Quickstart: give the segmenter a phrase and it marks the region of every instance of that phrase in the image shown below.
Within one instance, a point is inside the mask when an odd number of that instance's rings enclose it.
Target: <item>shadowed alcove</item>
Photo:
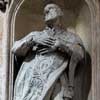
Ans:
[[[91,39],[92,39],[90,22],[91,22],[90,16],[90,12],[88,6],[85,1],[86,0],[53,0],[55,1],[51,0],[55,3],[59,5],[62,9],[64,13],[64,21],[67,30],[79,35],[83,41],[84,45],[86,49],[87,53],[86,52],[85,64],[83,63],[79,63],[77,69],[76,68],[75,81],[75,96],[73,100],[91,100],[91,91],[90,93],[91,87],[91,61],[90,57],[91,53],[91,46],[92,44]],[[41,0],[25,0],[18,11],[16,16],[15,25],[15,30],[14,41],[21,39],[23,37],[32,31],[39,30],[43,30],[45,26],[43,19],[43,12],[44,2]],[[14,66],[14,76],[15,78],[17,74],[19,70],[19,69],[17,66]]]

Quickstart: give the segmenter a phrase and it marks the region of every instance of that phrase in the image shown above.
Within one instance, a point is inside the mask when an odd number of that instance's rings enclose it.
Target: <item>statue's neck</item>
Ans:
[[[46,31],[47,29],[47,33],[52,36],[59,34],[61,34],[63,30],[64,32],[65,30],[59,27],[53,27],[51,28],[47,26],[45,29]]]

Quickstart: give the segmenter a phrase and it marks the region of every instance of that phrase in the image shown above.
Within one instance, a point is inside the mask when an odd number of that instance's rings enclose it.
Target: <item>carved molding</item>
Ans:
[[[89,6],[91,14],[91,25],[92,39],[92,56],[91,54],[92,58],[92,99],[95,100],[99,100],[100,96],[99,94],[100,92],[100,87],[99,82],[100,84],[100,77],[99,79],[100,75],[100,70],[99,72],[100,68],[100,1],[98,0],[86,0]]]

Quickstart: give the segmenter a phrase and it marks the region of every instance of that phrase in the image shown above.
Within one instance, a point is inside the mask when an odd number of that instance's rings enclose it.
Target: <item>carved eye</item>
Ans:
[[[48,14],[49,12],[49,10],[44,13]]]
[[[44,13],[44,15],[49,13],[49,10],[45,10]]]

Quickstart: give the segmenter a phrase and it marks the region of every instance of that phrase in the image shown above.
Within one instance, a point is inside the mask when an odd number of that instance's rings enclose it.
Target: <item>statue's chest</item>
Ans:
[[[57,32],[53,31],[51,31],[47,30],[49,31],[44,31],[43,34],[38,35],[42,38],[42,37],[45,38],[43,37],[47,38],[52,37],[50,38],[58,39],[62,39],[66,38],[66,34],[64,34],[64,31],[55,31]]]

